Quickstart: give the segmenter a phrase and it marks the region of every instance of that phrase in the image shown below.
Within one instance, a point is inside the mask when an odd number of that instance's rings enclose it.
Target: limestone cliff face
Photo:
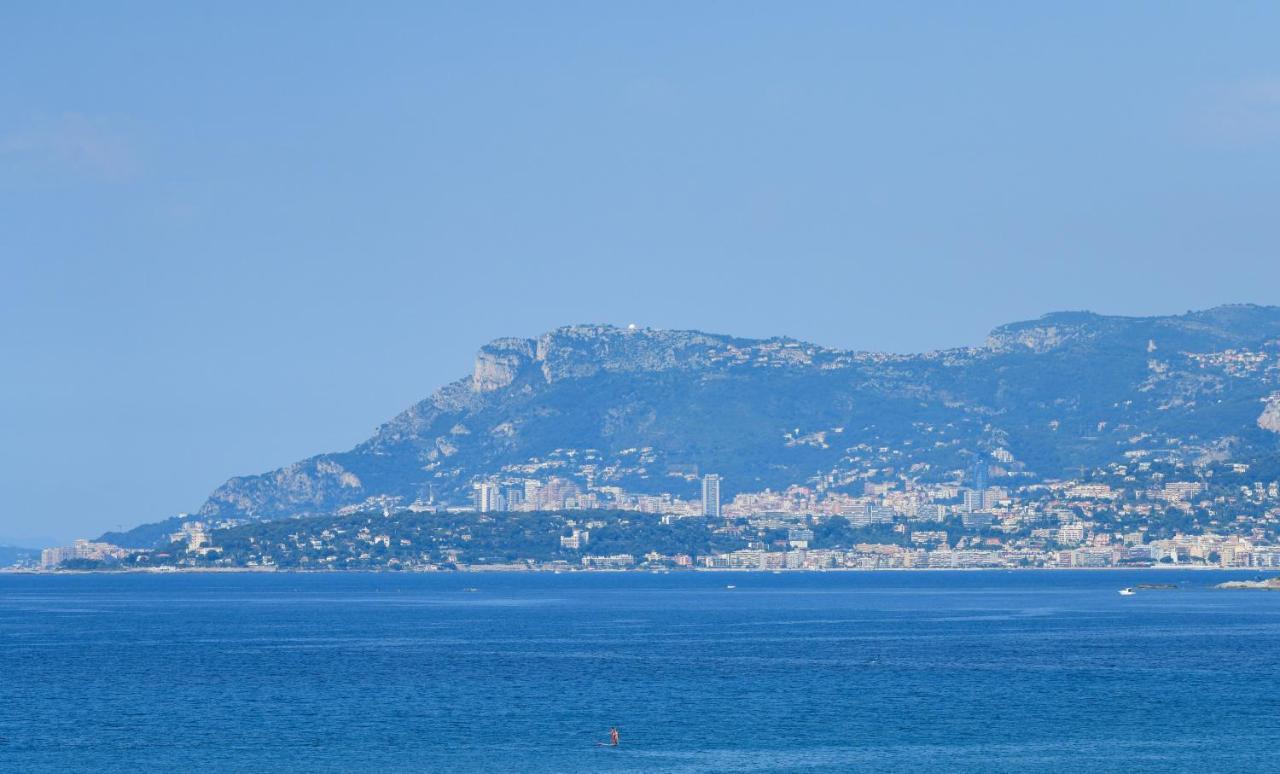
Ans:
[[[1058,349],[1070,343],[1091,337],[1100,332],[1098,322],[1106,319],[1088,312],[1075,313],[1067,312],[1047,315],[1036,321],[1010,324],[998,327],[987,337],[986,347],[997,352],[1026,351],[1045,353]]]
[[[472,380],[473,389],[478,393],[491,393],[511,385],[528,369],[537,370],[546,384],[565,379],[586,378],[602,372],[659,371],[681,368],[698,368],[712,365],[710,353],[732,341],[727,337],[688,331],[667,331],[599,325],[579,325],[559,328],[534,339],[502,338],[482,347],[476,357]]]
[[[320,509],[328,502],[347,499],[364,491],[363,484],[359,477],[334,460],[323,457],[317,457],[287,466],[264,476],[233,478],[213,492],[200,511],[203,517],[232,516],[259,518],[271,518],[290,515],[295,512],[309,512]]]
[[[1036,352],[1047,352],[1060,346],[1073,335],[1073,331],[1057,326],[1049,325],[1013,332],[1003,332],[999,335],[988,337],[987,346],[995,350],[1006,351],[1023,348]]]
[[[364,445],[372,449],[393,447],[419,437],[430,429],[440,417],[461,414],[473,410],[483,402],[482,397],[475,387],[474,377],[468,377],[449,384],[395,417],[377,430],[377,434]]]
[[[1258,426],[1263,429],[1275,433],[1280,433],[1280,393],[1276,393],[1268,397],[1265,402],[1265,406],[1264,410],[1257,420]]]
[[[502,338],[494,341],[482,348],[476,357],[473,374],[473,388],[480,393],[493,392],[511,384],[524,367],[530,363],[534,353],[534,341],[515,338]]]

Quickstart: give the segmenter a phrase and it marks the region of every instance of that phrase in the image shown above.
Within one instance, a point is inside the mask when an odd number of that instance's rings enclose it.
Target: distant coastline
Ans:
[[[733,567],[700,567],[665,569],[629,568],[559,568],[505,567],[501,565],[475,565],[457,568],[415,569],[363,568],[357,569],[319,569],[264,567],[197,567],[70,569],[0,568],[0,574],[50,576],[95,575],[248,574],[356,575],[360,574],[421,575],[474,574],[480,573],[545,575],[550,574],[630,574],[641,575],[710,573],[733,574],[823,574],[836,573],[985,572],[989,573],[1026,572],[1127,572],[1164,571],[1258,573],[1272,568],[1250,568],[1189,565],[1082,567],[893,567],[867,568],[851,567],[766,569]],[[1267,588],[1261,585],[1251,585],[1247,588]]]

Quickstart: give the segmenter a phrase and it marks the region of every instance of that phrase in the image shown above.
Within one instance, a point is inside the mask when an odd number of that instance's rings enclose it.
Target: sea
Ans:
[[[1280,771],[1280,592],[1214,590],[1213,584],[1257,573],[1147,570],[1139,571],[997,571],[347,574],[152,574],[0,575],[0,772],[827,772],[1238,772]],[[1175,584],[1121,597],[1119,589],[1140,584]],[[619,746],[606,746],[611,727],[619,730]]]

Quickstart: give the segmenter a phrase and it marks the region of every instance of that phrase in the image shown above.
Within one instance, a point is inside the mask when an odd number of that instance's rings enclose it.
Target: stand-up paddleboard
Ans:
[[[608,741],[600,741],[596,742],[596,746],[603,747],[618,747],[620,743],[620,736],[616,727],[612,727],[609,734],[610,737]]]

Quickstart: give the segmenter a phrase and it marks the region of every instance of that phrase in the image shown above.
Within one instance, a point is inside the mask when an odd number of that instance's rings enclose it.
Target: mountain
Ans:
[[[995,452],[1006,475],[1058,478],[1078,469],[1155,454],[1174,455],[1187,462],[1275,459],[1280,451],[1280,307],[1235,305],[1175,316],[1133,318],[1066,311],[996,328],[982,346],[909,355],[843,351],[786,338],[755,340],[699,332],[575,325],[530,338],[502,338],[481,347],[471,375],[447,385],[386,423],[371,438],[347,452],[322,454],[267,473],[233,478],[214,491],[199,512],[200,517],[264,519],[326,513],[381,497],[466,504],[475,482],[494,475],[507,479],[563,477],[584,487],[620,487],[630,492],[695,496],[700,473],[722,474],[726,494],[803,484],[855,489],[878,477],[907,473],[925,479],[955,478],[975,453]]]

